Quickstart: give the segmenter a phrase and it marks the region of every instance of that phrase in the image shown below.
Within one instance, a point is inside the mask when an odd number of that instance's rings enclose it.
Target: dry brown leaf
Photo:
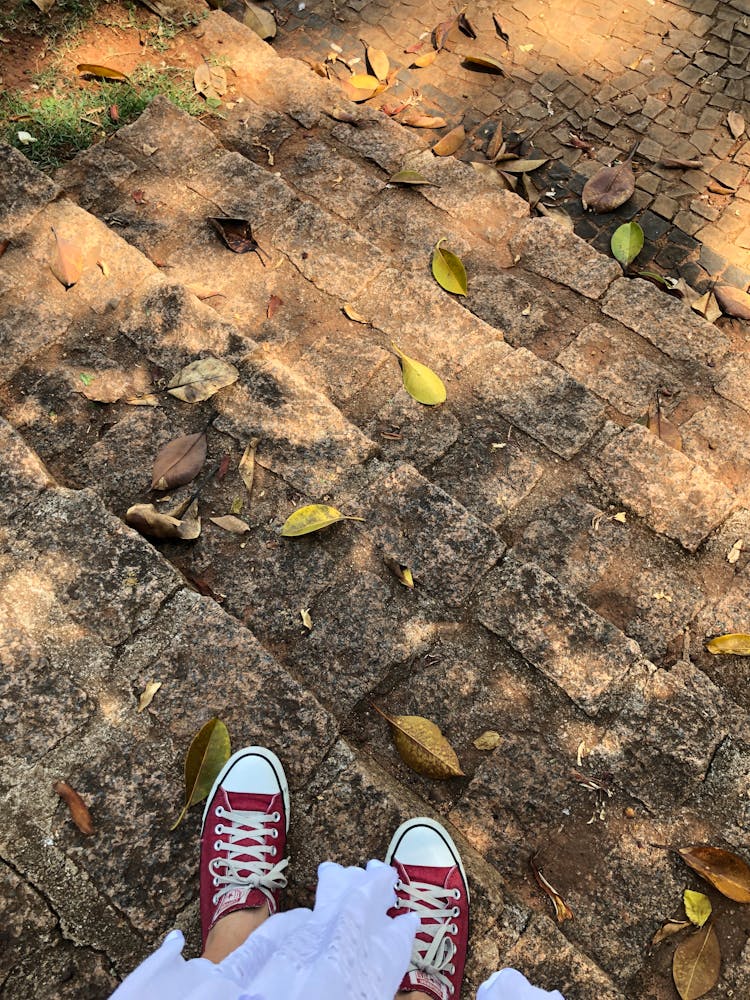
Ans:
[[[229,386],[239,379],[239,371],[235,366],[219,358],[207,357],[188,364],[168,382],[167,392],[176,398],[189,403],[205,401],[221,389]]]
[[[491,161],[495,159],[502,151],[504,146],[504,139],[502,118],[497,125],[494,133],[488,145],[486,152],[487,158]]]
[[[162,682],[152,681],[147,683],[139,698],[137,709],[137,712],[143,712],[151,703],[155,695],[162,686]]]
[[[452,155],[463,145],[466,135],[463,125],[459,125],[450,131],[437,142],[432,148],[432,152],[438,156],[447,156]]]
[[[196,68],[193,81],[196,92],[207,98],[218,100],[226,94],[228,84],[225,70],[220,66],[210,66],[206,61]]]
[[[418,56],[412,61],[411,66],[417,68],[425,68],[433,64],[437,58],[438,52],[433,49]]]
[[[349,304],[345,303],[342,310],[348,319],[354,322],[362,324],[367,324],[368,320],[360,314]]]
[[[631,163],[636,147],[634,146],[628,158],[617,166],[603,167],[586,182],[582,194],[583,209],[591,209],[597,213],[605,213],[613,211],[625,203],[632,195],[635,189],[635,179]]]
[[[446,779],[463,775],[458,759],[452,747],[434,723],[420,716],[390,716],[374,705],[372,707],[390,724],[395,747],[405,763],[417,772],[426,776],[439,779]]]
[[[395,558],[387,556],[384,559],[385,564],[390,571],[402,585],[410,589],[414,589],[414,584],[413,575],[410,569],[406,565],[402,564]]]
[[[559,893],[544,876],[536,863],[535,856],[532,856],[529,860],[530,867],[539,886],[551,900],[553,904],[556,918],[559,924],[562,924],[565,920],[573,918],[573,914],[570,908]]]
[[[249,525],[238,517],[230,514],[216,517],[210,517],[209,520],[216,525],[226,531],[235,534],[244,534],[250,531]]]
[[[160,449],[154,461],[152,481],[152,489],[165,490],[188,483],[198,475],[205,461],[207,452],[207,439],[204,431],[179,437],[171,441]]]
[[[259,439],[255,436],[249,442],[240,460],[238,470],[249,495],[251,494],[254,479],[255,457]]]
[[[473,741],[474,746],[479,750],[488,751],[496,749],[502,741],[501,735],[497,731],[489,730],[481,734],[478,738]]]
[[[366,51],[367,61],[372,72],[379,82],[387,81],[390,65],[388,57],[384,50],[368,47]]]
[[[717,319],[721,317],[722,311],[712,290],[708,292],[696,299],[690,302],[691,309],[701,315],[710,323],[715,323]]]
[[[678,451],[682,451],[682,439],[678,428],[665,415],[659,402],[657,401],[650,406],[648,413],[648,421],[647,426],[650,431],[672,448]]]
[[[691,920],[679,921],[667,920],[657,932],[652,939],[651,943],[653,947],[659,944],[664,940],[680,932],[693,926]]]
[[[701,169],[703,165],[701,160],[689,160],[676,158],[665,157],[658,161],[658,165],[668,168],[681,169]]]
[[[80,832],[88,836],[93,835],[95,831],[92,819],[89,810],[80,795],[65,781],[56,781],[52,787],[69,808],[72,820]]]
[[[60,236],[52,226],[52,231],[55,237],[56,246],[50,267],[53,274],[67,290],[74,286],[80,279],[83,268],[83,254],[79,245],[73,241]]]
[[[740,114],[734,111],[730,111],[727,116],[727,123],[733,138],[738,139],[745,133],[746,125],[744,117]]]
[[[674,952],[672,969],[674,982],[680,996],[681,1000],[698,1000],[714,987],[719,978],[721,963],[720,946],[712,925],[709,924],[680,943]]]
[[[210,217],[206,220],[216,232],[227,248],[238,254],[253,252],[257,254],[263,263],[259,246],[253,237],[251,225],[248,220],[217,217]]]
[[[750,869],[744,860],[732,852],[723,849],[706,846],[692,846],[678,849],[678,853],[689,866],[725,896],[739,903],[750,903]]]
[[[81,75],[98,77],[98,78],[116,81],[128,81],[127,75],[118,70],[108,67],[100,65],[83,63],[77,65],[76,69]]]
[[[451,31],[457,27],[458,23],[458,15],[439,23],[433,30],[432,35],[432,39],[434,47],[438,52],[442,50],[446,44]]]
[[[413,108],[409,108],[401,120],[401,123],[412,127],[425,128],[444,128],[447,123],[443,117],[427,115]]]
[[[199,536],[201,531],[201,522],[198,512],[197,502],[193,500],[182,518],[174,512],[160,511],[152,504],[137,504],[132,506],[126,511],[125,518],[126,523],[142,534],[160,539],[193,540]]]
[[[303,626],[307,629],[311,631],[313,627],[313,623],[310,614],[310,608],[304,608],[300,610],[300,614],[302,621]]]
[[[750,295],[746,292],[732,286],[724,285],[716,285],[713,290],[717,301],[724,314],[737,318],[745,320],[750,320]]]

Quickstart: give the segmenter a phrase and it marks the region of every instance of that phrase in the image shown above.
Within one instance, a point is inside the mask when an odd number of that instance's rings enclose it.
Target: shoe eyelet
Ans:
[[[281,817],[280,813],[277,811],[272,814],[271,818],[272,822],[276,823],[280,821]]]
[[[223,817],[225,813],[224,814],[224,810],[222,806],[218,806],[215,811],[215,815],[219,817]]]
[[[214,877],[212,881],[213,881],[213,883],[214,887],[218,887],[220,883],[220,881],[218,877]]]
[[[220,836],[224,831],[223,824],[219,824],[214,828],[214,832],[216,836]]]
[[[447,967],[447,971],[451,974],[455,974],[455,966],[451,964],[450,963]]]
[[[275,828],[271,830],[270,835],[272,839],[278,839],[279,834],[278,829]]]
[[[459,907],[454,907],[451,912],[452,917],[459,917],[460,915],[460,911]]]
[[[218,894],[216,894],[212,896],[212,905],[216,905],[216,904],[218,900]]]
[[[456,935],[458,932],[458,928],[456,924],[451,924],[448,933],[451,935]]]
[[[394,888],[396,892],[400,891],[403,889],[403,885],[400,880],[397,880],[395,884]]]
[[[461,899],[461,893],[460,891],[457,887],[453,892],[453,898],[457,900]]]
[[[217,840],[214,844],[214,850],[217,851],[221,851],[223,848],[223,843],[219,840]]]

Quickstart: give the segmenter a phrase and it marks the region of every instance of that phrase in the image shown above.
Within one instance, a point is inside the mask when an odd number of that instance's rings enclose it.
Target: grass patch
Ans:
[[[212,107],[194,92],[191,71],[175,68],[160,70],[143,64],[133,74],[128,83],[100,81],[96,86],[63,95],[32,99],[18,92],[7,92],[0,96],[0,138],[18,148],[42,170],[51,171],[80,151],[104,139],[121,127],[135,120],[155,96],[162,94],[179,108],[194,116],[203,115]],[[28,132],[37,141],[26,144],[17,137],[19,132]],[[109,109],[113,105],[117,108],[118,120],[112,121]]]
[[[29,0],[11,0],[0,12],[0,31],[17,31],[45,38],[48,44],[53,45],[76,34],[84,28],[101,4],[102,0],[57,0],[48,14],[44,14]]]

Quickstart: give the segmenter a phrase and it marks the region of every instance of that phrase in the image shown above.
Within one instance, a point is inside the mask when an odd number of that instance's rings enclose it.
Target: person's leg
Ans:
[[[284,856],[289,819],[289,792],[282,765],[272,751],[259,747],[248,747],[235,753],[219,774],[209,795],[204,813],[201,836],[200,891],[203,957],[218,964],[233,951],[277,909],[279,890],[287,884],[282,872],[288,863]]]

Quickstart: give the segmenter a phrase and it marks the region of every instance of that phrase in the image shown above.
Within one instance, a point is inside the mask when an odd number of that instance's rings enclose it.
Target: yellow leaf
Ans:
[[[463,144],[465,140],[465,131],[463,125],[460,125],[450,131],[437,142],[432,148],[433,154],[439,156],[444,156],[453,155]]]
[[[686,915],[695,926],[700,927],[704,925],[711,914],[712,910],[711,902],[705,894],[687,889],[684,891],[683,898]]]
[[[393,557],[385,557],[384,561],[386,566],[399,581],[404,586],[410,589],[414,589],[414,582],[411,570]]]
[[[401,369],[404,388],[416,401],[428,405],[439,405],[446,401],[447,395],[445,385],[436,373],[426,366],[404,354],[396,345],[391,344],[398,357]]]
[[[343,311],[347,318],[354,322],[367,325],[368,321],[349,304],[347,303],[342,307]]]
[[[489,730],[481,734],[478,738],[473,741],[474,745],[477,749],[489,751],[493,750],[499,746],[502,740],[501,735],[495,731]]]
[[[463,60],[470,65],[477,65],[484,69],[488,69],[506,76],[504,67],[498,61],[491,57],[486,55],[462,55]]]
[[[532,856],[529,860],[530,867],[539,886],[550,899],[553,904],[557,921],[561,924],[568,919],[573,919],[573,913],[571,909],[557,890],[545,877],[536,862],[536,856]]]
[[[353,85],[351,81],[354,77],[339,81],[342,89],[346,97],[354,103],[361,103],[373,97],[380,84],[376,81],[376,86],[358,87]],[[376,79],[372,77],[368,79]]]
[[[300,610],[301,619],[302,619],[303,626],[309,630],[312,630],[313,626],[312,620],[310,615],[309,608],[305,608]]]
[[[451,293],[459,295],[466,295],[468,290],[466,271],[462,261],[450,251],[443,250],[441,246],[444,240],[440,239],[433,250],[431,265],[433,275],[442,288]]]
[[[539,168],[549,161],[547,157],[543,159],[515,159],[507,161],[502,161],[502,170],[512,173],[529,173]]]
[[[162,685],[162,682],[151,681],[147,683],[139,698],[137,710],[139,713],[145,710],[151,703],[156,693]]]
[[[625,512],[619,512],[611,516],[613,517],[610,519],[619,523],[626,523],[627,518]]]
[[[420,716],[389,716],[373,705],[375,709],[391,726],[394,743],[399,754],[406,764],[419,773],[433,778],[444,779],[463,775],[457,755],[436,724]]]
[[[718,980],[721,962],[720,946],[713,927],[709,925],[681,942],[676,949],[673,958],[673,978],[681,1000],[697,1000],[711,990]]]
[[[231,751],[229,734],[224,723],[217,718],[213,718],[203,726],[191,743],[185,760],[185,804],[171,831],[177,827],[190,807],[206,798],[222,768],[229,758]]]
[[[297,509],[288,517],[282,528],[281,533],[282,537],[297,537],[323,529],[342,520],[364,521],[364,518],[344,515],[335,508],[324,504],[311,504]]]
[[[433,64],[438,54],[436,50],[430,50],[415,57],[411,65],[417,68],[425,68]]]
[[[366,51],[367,60],[370,68],[378,81],[382,82],[387,79],[390,66],[389,60],[385,51],[376,48],[368,47]]]
[[[76,69],[80,74],[85,75],[95,76],[100,78],[118,81],[128,81],[127,75],[118,70],[99,65],[82,63],[77,65]]]
[[[729,851],[708,846],[693,846],[679,849],[678,853],[688,865],[717,889],[725,896],[739,903],[750,903],[750,869],[743,859]]]
[[[79,245],[58,235],[53,226],[52,230],[56,241],[56,249],[50,267],[54,276],[68,289],[74,286],[80,278],[83,270],[83,254]]]
[[[236,382],[239,377],[239,371],[234,365],[214,357],[207,357],[191,363],[184,368],[168,383],[167,390],[172,396],[189,403],[193,403],[207,400],[218,391]]]
[[[259,439],[255,437],[249,441],[239,463],[239,472],[245,486],[249,494],[251,494],[254,479],[255,457]]]
[[[403,170],[394,174],[388,179],[388,183],[411,185],[417,186],[422,185],[430,185],[437,186],[416,171],[412,170]]]
[[[712,638],[706,645],[706,650],[713,654],[729,654],[745,656],[750,656],[750,635],[743,633],[732,633]]]
[[[437,116],[430,116],[418,111],[413,108],[409,108],[401,120],[402,124],[413,127],[426,128],[443,128],[447,123],[444,118]]]
[[[235,534],[244,534],[250,530],[249,525],[238,517],[230,514],[216,517],[210,517],[209,520],[222,529]]]
[[[348,81],[351,86],[357,89],[364,90],[369,89],[376,90],[379,86],[380,82],[377,77],[367,74],[355,74],[350,77]]]

